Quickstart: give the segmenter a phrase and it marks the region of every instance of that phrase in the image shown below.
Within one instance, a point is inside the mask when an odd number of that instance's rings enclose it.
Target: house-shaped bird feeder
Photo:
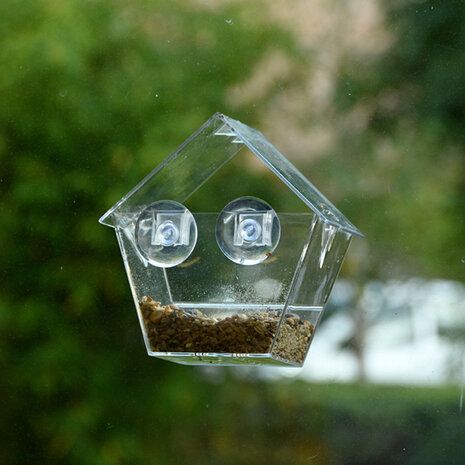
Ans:
[[[115,229],[138,315],[148,355],[186,364],[302,366],[317,326],[353,235],[363,236],[357,228],[345,217],[258,131],[224,115],[217,113],[106,213],[99,221]],[[185,204],[192,194],[246,146],[257,157],[309,208],[308,213],[277,213],[267,200],[248,195],[230,200],[219,213],[200,213],[188,211]]]

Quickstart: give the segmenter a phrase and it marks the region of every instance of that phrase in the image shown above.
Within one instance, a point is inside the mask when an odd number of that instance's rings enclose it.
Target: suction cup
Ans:
[[[281,229],[279,219],[272,207],[266,201],[253,197],[242,197],[232,201],[223,209],[218,218],[216,228],[216,237],[218,245],[226,257],[236,263],[246,265],[254,265],[262,262],[268,258],[276,248],[280,239]]]
[[[197,225],[191,212],[179,202],[164,200],[153,203],[142,211],[136,223],[135,236],[138,249],[142,256],[151,264],[158,267],[173,267],[185,261],[193,251],[197,241]]]

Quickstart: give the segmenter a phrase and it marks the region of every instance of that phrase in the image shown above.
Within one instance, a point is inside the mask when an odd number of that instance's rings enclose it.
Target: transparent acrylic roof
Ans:
[[[325,222],[335,226],[351,234],[363,237],[362,233],[309,181],[260,132],[220,113],[216,113],[175,151],[99,219],[101,223],[115,228],[122,217],[130,218],[155,201],[168,199],[183,203],[220,168],[245,146],[246,146],[259,158],[313,211]]]

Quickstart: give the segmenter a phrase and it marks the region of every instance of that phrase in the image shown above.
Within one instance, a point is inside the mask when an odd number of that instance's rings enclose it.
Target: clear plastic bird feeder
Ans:
[[[100,222],[115,229],[136,306],[145,343],[149,355],[185,364],[302,366],[317,326],[353,235],[363,236],[260,132],[224,115],[217,113],[160,165],[136,186],[101,218]],[[277,213],[266,200],[251,196],[244,196],[230,201],[221,212],[211,213],[190,212],[184,205],[191,195],[244,147],[248,147],[287,187],[309,207],[309,213]]]

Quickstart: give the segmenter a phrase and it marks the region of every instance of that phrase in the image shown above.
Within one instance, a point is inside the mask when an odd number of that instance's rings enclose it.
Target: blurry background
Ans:
[[[465,462],[463,397],[465,337],[465,131],[465,2],[360,0],[187,1],[3,0],[0,4],[0,359],[0,464],[356,464],[461,464]],[[99,217],[217,110],[260,129],[367,237],[354,240],[304,369],[199,369],[151,359],[146,354],[114,232],[96,223]],[[259,185],[264,199],[272,197],[277,211],[295,211],[295,198],[259,165],[234,164],[194,200],[193,210],[220,210],[230,199],[227,188],[239,175],[245,185]]]

